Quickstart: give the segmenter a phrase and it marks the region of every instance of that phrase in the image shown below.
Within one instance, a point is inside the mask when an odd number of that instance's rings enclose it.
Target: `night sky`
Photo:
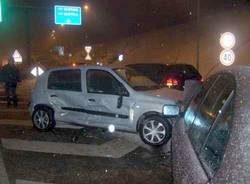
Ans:
[[[109,0],[90,0],[88,1],[76,0],[8,0],[8,9],[7,16],[4,23],[0,24],[0,54],[13,47],[22,48],[25,44],[26,35],[25,34],[26,21],[27,17],[25,13],[29,12],[31,25],[31,40],[33,47],[38,52],[42,49],[47,49],[52,44],[68,44],[72,46],[79,47],[85,44],[90,44],[114,40],[164,27],[183,23],[194,20],[196,16],[196,0]],[[87,3],[90,8],[88,12],[83,14],[83,26],[66,26],[62,27],[54,25],[54,10],[53,8],[55,4],[62,5],[82,6]],[[233,7],[241,0],[201,0],[201,13],[204,14],[207,12],[219,10],[228,7]],[[50,35],[52,30],[56,30],[56,40],[52,42]],[[27,6],[33,9],[29,9],[21,8]]]

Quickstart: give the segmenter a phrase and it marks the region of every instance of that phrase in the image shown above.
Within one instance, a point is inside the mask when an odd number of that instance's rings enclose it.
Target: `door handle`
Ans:
[[[95,102],[95,99],[88,99],[89,102]]]
[[[56,95],[50,95],[50,97],[59,97]]]

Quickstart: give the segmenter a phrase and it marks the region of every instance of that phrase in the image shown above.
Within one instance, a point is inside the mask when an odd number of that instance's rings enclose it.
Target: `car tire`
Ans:
[[[139,134],[143,142],[149,145],[154,146],[161,146],[167,143],[171,137],[172,133],[172,127],[168,120],[167,120],[162,117],[158,116],[151,116],[144,119],[143,119],[139,126]]]
[[[42,131],[48,131],[55,128],[55,123],[56,125],[53,115],[53,111],[51,109],[44,107],[39,107],[33,112],[32,117],[32,121],[33,125],[37,130]]]

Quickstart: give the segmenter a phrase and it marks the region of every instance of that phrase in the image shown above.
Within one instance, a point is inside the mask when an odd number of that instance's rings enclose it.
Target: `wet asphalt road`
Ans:
[[[4,167],[7,174],[9,183],[30,183],[30,181],[36,182],[65,184],[72,183],[78,183],[82,184],[87,183],[118,183],[122,184],[129,183],[158,184],[165,183],[163,184],[171,183],[171,159],[168,144],[162,148],[152,148],[143,144],[136,135],[125,133],[119,133],[111,134],[103,130],[99,129],[88,128],[80,133],[80,129],[66,129],[58,128],[51,132],[39,132],[30,126],[0,125],[0,129],[1,147],[0,147],[3,163],[2,165],[0,160],[0,167]],[[83,155],[75,154],[74,150],[66,150],[74,148],[76,149],[86,147],[86,154]],[[27,145],[21,146],[19,141],[24,141]],[[96,156],[97,152],[102,152],[102,156]],[[3,176],[2,169],[0,168],[0,177]],[[75,135],[81,135],[77,141]]]

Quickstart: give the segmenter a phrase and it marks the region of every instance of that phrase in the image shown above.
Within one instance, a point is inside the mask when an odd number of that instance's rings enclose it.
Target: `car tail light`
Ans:
[[[168,78],[166,79],[165,79],[164,83],[167,87],[178,86],[178,80],[172,78]]]

